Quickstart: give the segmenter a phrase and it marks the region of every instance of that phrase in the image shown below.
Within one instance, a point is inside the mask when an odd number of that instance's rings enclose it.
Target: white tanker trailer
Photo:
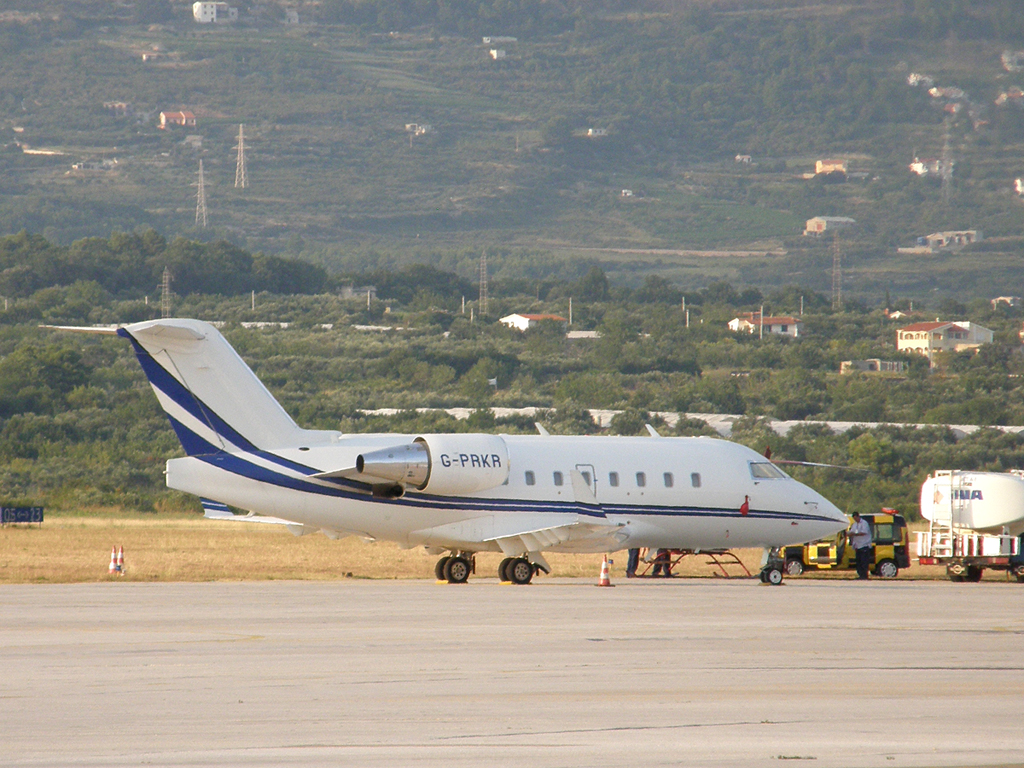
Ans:
[[[929,530],[917,533],[918,562],[927,565],[946,565],[948,576],[955,581],[979,581],[985,569],[1002,570],[1016,576],[1018,581],[1024,583],[1024,557],[1021,553],[1024,540],[1024,471],[1016,470],[1005,473],[953,470],[940,470],[931,475],[922,485],[920,501],[921,514],[929,523]]]

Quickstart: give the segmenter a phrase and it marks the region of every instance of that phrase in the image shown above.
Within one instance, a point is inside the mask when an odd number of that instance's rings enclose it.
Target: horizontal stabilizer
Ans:
[[[302,536],[319,531],[323,533],[331,540],[335,540],[356,534],[368,541],[374,540],[369,534],[331,528],[319,528],[276,517],[260,515],[252,512],[243,515],[233,514],[225,504],[207,499],[201,499],[205,518],[218,521],[245,522],[284,525],[290,533],[296,536]]]
[[[204,510],[204,518],[214,520],[263,523],[283,525],[296,525],[296,522],[274,517],[259,515],[252,512],[242,515],[233,514],[225,504],[207,499],[200,499]]]
[[[114,325],[94,326],[69,326],[47,325],[43,324],[38,327],[53,330],[58,330],[66,332],[105,335],[118,335],[118,326]]]

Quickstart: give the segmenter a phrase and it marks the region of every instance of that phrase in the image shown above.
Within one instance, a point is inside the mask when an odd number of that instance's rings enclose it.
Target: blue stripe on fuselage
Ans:
[[[418,493],[408,493],[397,499],[372,497],[373,503],[410,507],[470,511],[548,512],[569,513],[581,511],[575,501],[570,502],[440,496]],[[303,478],[291,477],[254,463],[242,454],[220,452],[210,455],[194,457],[211,465],[246,478],[298,491],[357,501],[366,501],[370,499],[366,494],[345,489],[316,484]],[[833,522],[828,516],[752,509],[745,516],[737,509],[715,509],[685,506],[601,505],[606,514],[633,515],[771,519]],[[252,455],[271,460],[274,454],[259,452]]]

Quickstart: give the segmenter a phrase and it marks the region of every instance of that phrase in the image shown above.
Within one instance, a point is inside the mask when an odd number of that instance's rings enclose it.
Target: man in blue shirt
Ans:
[[[865,580],[869,579],[868,572],[872,557],[872,538],[870,525],[862,518],[858,512],[853,512],[853,522],[848,533],[849,544],[855,549],[856,567],[858,579]]]

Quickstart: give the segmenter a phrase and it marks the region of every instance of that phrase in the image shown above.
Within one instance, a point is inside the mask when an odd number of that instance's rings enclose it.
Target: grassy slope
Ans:
[[[949,290],[949,274],[932,272],[933,259],[895,258],[891,248],[927,228],[984,226],[990,234],[1024,234],[1024,210],[1006,191],[1020,147],[957,128],[953,149],[984,182],[963,181],[954,212],[936,207],[937,189],[924,187],[920,204],[895,196],[872,197],[862,184],[845,185],[806,197],[800,176],[819,154],[796,141],[791,155],[766,159],[786,166],[783,172],[765,173],[735,166],[728,158],[696,164],[646,150],[578,140],[572,151],[542,147],[540,130],[554,114],[572,114],[575,127],[629,119],[628,92],[618,101],[596,87],[571,90],[583,73],[618,67],[612,39],[559,37],[522,40],[507,61],[493,62],[476,40],[416,32],[389,37],[342,27],[205,27],[180,22],[158,30],[128,26],[102,28],[56,45],[35,47],[3,60],[2,78],[12,91],[0,115],[5,137],[68,152],[61,158],[7,156],[13,167],[2,182],[6,212],[0,226],[44,231],[58,240],[146,224],[166,232],[232,238],[254,248],[314,252],[328,264],[354,252],[372,260],[371,250],[412,255],[498,244],[600,258],[620,277],[657,270],[687,286],[718,278],[781,284],[798,278],[819,289],[829,287],[824,246],[795,260],[811,266],[794,270],[788,260],[714,261],[681,258],[670,251],[688,249],[774,252],[790,248],[808,212],[844,212],[863,222],[871,253],[849,264],[848,290],[874,293],[891,284],[905,291]],[[927,71],[943,83],[968,85],[980,101],[1010,83],[997,66],[1001,43],[986,41],[910,43],[861,58],[882,77],[903,78],[903,68]],[[870,143],[818,136],[823,152],[855,157],[857,168],[885,177],[898,176],[914,153],[933,156],[941,150],[943,128],[927,105],[914,123],[890,125],[880,142]],[[181,146],[182,131],[162,131],[109,115],[100,105],[110,99],[126,99],[142,110],[190,108],[199,116],[202,153]],[[843,16],[852,30],[868,29],[871,6],[851,4],[827,9],[737,11],[722,17],[803,23],[816,13]],[[953,290],[984,294],[1006,283],[1019,264],[1019,249],[982,260],[991,278],[973,276]],[[239,121],[248,127],[250,189],[234,190],[234,143]],[[195,174],[203,157],[212,230],[193,231]],[[72,160],[118,156],[117,171],[67,172]],[[658,16],[630,15],[618,22],[657,39]],[[430,123],[436,132],[408,142],[407,122]],[[167,57],[144,65],[139,54],[157,46]],[[891,216],[901,206],[914,212],[913,221]],[[620,198],[623,187],[644,192],[644,198]],[[991,212],[980,224],[970,212],[983,206]],[[15,122],[26,130],[17,137],[6,129]],[[652,249],[666,252],[656,257],[634,251]],[[786,144],[777,136],[753,140]],[[760,198],[754,206],[747,195],[752,188]]]

